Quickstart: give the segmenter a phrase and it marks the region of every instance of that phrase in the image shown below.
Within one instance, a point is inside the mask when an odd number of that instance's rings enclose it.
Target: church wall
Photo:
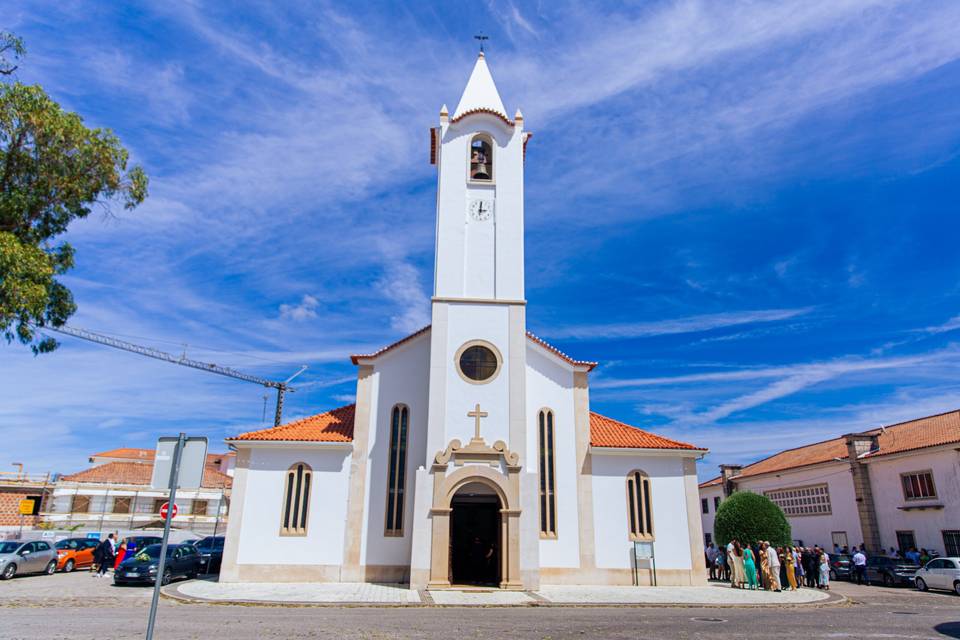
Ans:
[[[443,447],[453,439],[458,439],[465,444],[474,436],[474,419],[465,415],[479,403],[488,416],[481,419],[481,435],[487,443],[491,444],[499,440],[509,443],[509,387],[510,383],[509,366],[509,307],[502,305],[475,305],[450,303],[448,309],[446,372],[446,408]],[[456,352],[467,342],[480,339],[492,343],[500,353],[503,362],[500,371],[492,381],[484,384],[473,384],[461,377],[455,361]],[[431,455],[437,452],[427,452]]]
[[[628,473],[638,469],[647,473],[651,480],[651,485],[656,562],[658,571],[691,570],[692,564],[686,501],[684,463],[683,458],[663,456],[600,455],[592,454],[594,515],[597,567],[601,569],[631,569],[633,545],[629,538],[626,483]]]
[[[364,565],[410,566],[416,470],[426,464],[426,442],[430,348],[429,336],[425,336],[399,348],[378,360],[374,370],[371,415],[375,416],[376,428],[372,430],[368,441],[367,494],[361,555]],[[388,537],[384,535],[389,464],[390,430],[392,408],[398,404],[405,404],[409,409],[409,418],[406,469],[406,490],[404,498],[404,521],[402,537]]]
[[[341,565],[343,553],[349,477],[350,450],[346,447],[327,450],[312,448],[291,448],[280,449],[264,448],[251,450],[242,514],[243,522],[239,529],[239,543],[237,563],[243,576],[243,565]],[[307,536],[279,536],[285,472],[296,462],[304,462],[312,468],[313,474],[307,532]]]
[[[528,343],[527,352],[527,458],[524,462],[527,471],[532,473],[535,483],[539,478],[539,468],[538,415],[541,409],[548,408],[554,412],[556,489],[557,507],[557,539],[539,539],[540,567],[578,567],[580,563],[578,532],[578,503],[576,457],[576,438],[574,418],[573,371],[559,364],[533,345]],[[535,508],[539,511],[539,501]]]

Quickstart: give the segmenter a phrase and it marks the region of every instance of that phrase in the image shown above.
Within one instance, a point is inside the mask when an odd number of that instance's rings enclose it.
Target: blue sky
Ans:
[[[591,405],[601,413],[712,449],[700,470],[705,479],[723,462],[746,462],[781,448],[960,407],[960,260],[956,246],[960,193],[960,4],[948,1],[646,2],[587,7],[578,3],[359,3],[115,3],[6,1],[1,26],[24,37],[29,48],[18,78],[40,85],[91,124],[112,127],[151,176],[151,197],[137,212],[96,215],[71,227],[68,238],[77,248],[77,267],[66,279],[80,306],[72,324],[277,379],[309,364],[286,408],[291,419],[351,402],[355,373],[346,355],[380,347],[429,322],[436,177],[428,161],[428,130],[444,102],[454,108],[473,64],[477,29],[489,33],[488,61],[509,112],[522,108],[532,139],[526,165],[528,327],[575,357],[602,361],[592,378]],[[153,446],[156,436],[184,430],[216,440],[263,424],[264,389],[64,338],[57,353],[36,358],[20,346],[0,346],[2,465],[24,461],[31,472],[82,468],[89,453],[115,446]]]

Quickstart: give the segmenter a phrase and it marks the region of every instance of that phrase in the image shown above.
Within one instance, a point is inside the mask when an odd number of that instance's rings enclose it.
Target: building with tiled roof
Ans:
[[[711,534],[717,506],[733,491],[744,490],[765,494],[783,507],[797,539],[811,544],[848,546],[865,544],[869,550],[923,548],[960,556],[960,411],[956,410],[842,436],[779,452],[747,465],[721,465],[721,474],[699,485],[704,533]]]
[[[160,506],[169,500],[168,490],[151,488],[154,450],[124,448],[93,454],[91,460],[111,460],[71,474],[60,476],[53,485],[51,497],[44,503],[40,517],[50,528],[67,529],[78,527],[80,533],[89,532],[135,534],[147,531],[161,531],[163,524],[159,514]],[[224,532],[227,520],[227,511],[233,484],[232,476],[220,471],[224,459],[233,457],[226,454],[210,454],[204,469],[200,488],[178,488],[176,499],[178,512],[172,523],[174,530],[191,533],[195,537]]]
[[[123,447],[92,454],[89,458],[89,462],[94,466],[112,462],[135,462],[152,464],[155,456],[155,449],[135,448]],[[232,451],[225,453],[208,453],[206,457],[206,465],[232,476],[235,455]]]
[[[418,589],[465,584],[492,585],[507,589],[535,589],[541,584],[633,584],[650,584],[654,576],[645,560],[633,571],[636,548],[652,550],[656,554],[657,582],[662,585],[705,585],[695,465],[706,449],[591,411],[589,388],[596,361],[577,358],[527,329],[524,273],[523,172],[530,135],[519,108],[510,120],[483,55],[479,56],[453,115],[444,105],[430,134],[430,162],[438,167],[436,255],[430,325],[372,351],[350,356],[357,369],[356,402],[265,429],[239,430],[226,441],[236,452],[236,486],[220,581],[354,581],[405,582]],[[494,559],[482,569],[469,560],[479,543]]]

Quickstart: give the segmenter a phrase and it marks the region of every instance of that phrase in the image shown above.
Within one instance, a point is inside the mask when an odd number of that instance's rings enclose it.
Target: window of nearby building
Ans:
[[[490,137],[484,134],[478,134],[472,139],[470,147],[470,171],[469,175],[471,180],[489,182],[493,180],[493,154],[492,141]]]
[[[650,481],[649,477],[644,471],[634,471],[627,477],[627,488],[630,540],[652,540],[653,538]]]
[[[90,513],[90,508],[91,500],[90,496],[84,495],[75,495],[72,497],[71,512],[76,513]]]
[[[159,514],[162,506],[168,501],[167,498],[154,498],[152,512],[158,514]]]
[[[207,500],[193,500],[191,508],[191,513],[194,515],[206,515],[207,513],[209,501]]]
[[[936,498],[937,496],[931,471],[922,471],[901,474],[901,479],[905,500],[915,500]]]
[[[709,512],[709,500],[706,498],[702,498],[701,501],[701,509],[703,514],[708,514]]]
[[[391,423],[389,457],[388,486],[385,525],[385,536],[403,536],[403,527],[405,484],[406,457],[409,415],[409,409],[404,405],[395,405],[391,413]]]
[[[815,485],[787,488],[765,491],[764,495],[780,507],[787,516],[806,516],[827,515],[831,514],[831,506],[828,484]]]
[[[538,419],[539,463],[540,529],[541,537],[556,537],[557,533],[556,500],[555,453],[554,414],[547,408],[539,412]]]
[[[717,496],[715,497],[714,498],[714,511],[718,510],[721,503],[721,497]]]
[[[831,536],[832,544],[841,548],[848,546],[848,542],[847,533],[844,531],[832,531]]]
[[[712,542],[712,534],[710,533],[704,533],[705,545],[705,546],[709,546]]]
[[[132,498],[128,496],[116,497],[113,500],[113,513],[118,514],[128,514],[131,512]]]
[[[288,536],[305,536],[307,532],[307,523],[312,474],[311,468],[304,463],[296,463],[288,469],[285,479],[283,508],[280,534]]]
[[[943,530],[942,534],[946,556],[955,557],[960,556],[960,530]]]
[[[898,548],[901,552],[905,552],[916,546],[915,536],[913,531],[896,531],[896,535]]]

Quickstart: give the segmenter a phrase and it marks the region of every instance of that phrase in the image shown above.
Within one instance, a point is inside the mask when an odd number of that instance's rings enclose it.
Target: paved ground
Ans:
[[[602,638],[611,640],[645,638],[722,638],[756,640],[784,637],[811,639],[905,639],[960,638],[960,599],[952,595],[849,585],[837,582],[834,591],[847,595],[853,602],[839,606],[797,606],[780,608],[628,607],[413,608],[287,607],[184,604],[162,600],[156,640],[179,640],[218,637],[240,640],[294,638],[474,638],[503,637],[530,639]],[[92,579],[82,574],[60,575],[25,577],[0,583],[0,638],[13,640],[94,639],[143,638],[150,589],[112,586],[111,581]]]
[[[450,606],[523,606],[533,604],[696,604],[725,606],[750,605],[804,604],[829,599],[826,592],[808,589],[779,593],[733,589],[727,586],[638,588],[632,587],[577,587],[547,586],[536,592],[503,591],[495,589],[441,590],[424,593],[397,586],[363,584],[261,583],[229,584],[200,580],[171,585],[165,592],[182,598],[206,602],[313,603],[414,605],[431,604]]]

